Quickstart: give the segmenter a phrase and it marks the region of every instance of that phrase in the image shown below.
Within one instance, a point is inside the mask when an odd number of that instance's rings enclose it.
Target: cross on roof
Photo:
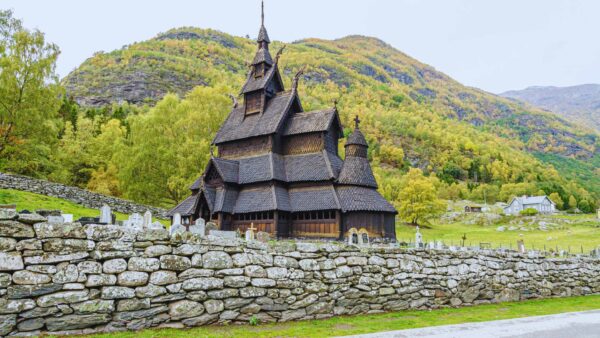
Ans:
[[[359,125],[361,121],[358,116],[357,114],[354,120],[355,124],[355,128],[358,129],[359,127]]]

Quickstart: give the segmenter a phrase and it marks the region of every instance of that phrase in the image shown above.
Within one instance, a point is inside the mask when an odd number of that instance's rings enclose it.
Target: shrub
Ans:
[[[257,316],[252,316],[249,320],[249,325],[254,326],[258,325],[260,322],[259,318],[255,317]]]
[[[520,210],[520,215],[525,216],[533,216],[537,214],[539,212],[536,209],[532,208],[527,208],[521,211]]]

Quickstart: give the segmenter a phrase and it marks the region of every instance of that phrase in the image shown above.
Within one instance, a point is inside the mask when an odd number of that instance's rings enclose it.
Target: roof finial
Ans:
[[[292,81],[292,89],[295,90],[297,89],[298,83],[300,77],[304,72],[306,68],[306,65],[304,65],[295,75]]]
[[[354,120],[355,124],[355,129],[359,129],[359,125],[361,121],[358,116],[359,115],[356,115]]]
[[[337,110],[337,104],[338,102],[336,98],[333,99],[334,110],[338,111]]]
[[[261,1],[261,26],[264,26],[264,1],[265,0]]]

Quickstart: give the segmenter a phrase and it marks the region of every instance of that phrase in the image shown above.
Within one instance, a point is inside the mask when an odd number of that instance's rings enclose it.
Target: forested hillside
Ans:
[[[383,194],[398,205],[404,176],[410,167],[420,167],[440,197],[449,199],[466,198],[491,202],[508,199],[513,195],[547,193],[564,202],[564,208],[588,205],[592,210],[600,193],[600,172],[584,165],[598,154],[599,138],[597,134],[585,131],[552,114],[524,107],[518,103],[464,86],[432,68],[413,59],[377,39],[359,36],[351,36],[333,41],[309,39],[287,44],[279,62],[287,87],[292,75],[303,66],[308,65],[299,88],[303,106],[306,111],[330,106],[337,100],[342,122],[348,127],[354,115],[360,115],[370,146],[370,157]],[[61,81],[70,99],[65,98],[59,112],[60,121],[56,150],[49,155],[51,166],[29,173],[111,194],[161,206],[173,205],[187,194],[187,188],[202,171],[210,153],[210,142],[231,108],[230,93],[237,94],[246,76],[246,63],[254,55],[255,43],[250,39],[232,36],[209,29],[181,28],[164,33],[151,40],[132,44],[116,51],[97,53]],[[550,164],[558,158],[570,158],[569,166],[556,167]],[[586,174],[585,180],[574,174],[573,166]],[[283,44],[275,41],[271,46],[273,55]],[[550,154],[551,158],[533,155]],[[575,199],[578,205],[569,205]]]

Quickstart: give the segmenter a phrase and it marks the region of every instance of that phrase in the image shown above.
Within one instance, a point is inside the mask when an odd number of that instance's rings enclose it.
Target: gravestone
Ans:
[[[200,218],[198,218],[194,223],[194,224],[189,227],[189,232],[196,234],[197,234],[203,238],[206,234],[205,223],[204,219]]]
[[[141,230],[143,227],[143,217],[138,213],[134,213],[129,216],[128,220],[124,222],[125,227],[132,228],[137,230]]]
[[[218,226],[213,222],[207,222],[205,226],[205,231],[208,235],[213,230],[218,230]]]
[[[435,247],[435,243],[434,241],[430,241],[428,245],[429,250],[430,249],[434,249]]]
[[[369,246],[370,242],[368,233],[366,229],[362,228],[358,231],[358,245],[361,246]]]
[[[112,223],[112,218],[111,209],[108,205],[104,204],[101,208],[100,210],[100,214],[99,223],[105,224],[109,224]]]
[[[144,213],[143,217],[142,228],[147,229],[145,228],[149,228],[152,223],[152,213],[148,210]]]
[[[57,216],[53,215],[49,215],[48,217],[47,215],[47,222],[53,224],[63,224],[64,222],[64,217],[61,215]]]
[[[176,233],[182,233],[186,231],[186,227],[181,224],[172,224],[169,230],[169,234],[172,236]]]
[[[359,241],[358,236],[358,232],[356,228],[351,228],[348,231],[347,245],[358,245]]]
[[[435,248],[438,250],[440,250],[444,249],[444,246],[442,241],[441,240],[437,240],[435,244]]]
[[[417,224],[416,228],[415,241],[415,247],[418,248],[422,247],[422,235],[419,230],[419,226]]]
[[[266,232],[260,231],[256,234],[256,238],[259,242],[266,243],[270,240],[270,234]]]
[[[172,221],[172,225],[181,225],[181,214],[179,213],[175,213],[173,216]]]
[[[250,226],[246,231],[245,234],[245,240],[247,241],[251,241],[255,239],[255,230],[257,230],[258,229],[254,228],[254,224],[252,222]]]
[[[523,240],[518,240],[517,243],[517,251],[520,253],[525,253],[526,251],[525,247],[524,242]]]
[[[72,223],[73,221],[73,214],[62,214],[63,219],[65,223]]]
[[[220,238],[229,239],[235,239],[238,237],[238,233],[235,231],[212,230],[211,230],[210,229],[209,235]]]

